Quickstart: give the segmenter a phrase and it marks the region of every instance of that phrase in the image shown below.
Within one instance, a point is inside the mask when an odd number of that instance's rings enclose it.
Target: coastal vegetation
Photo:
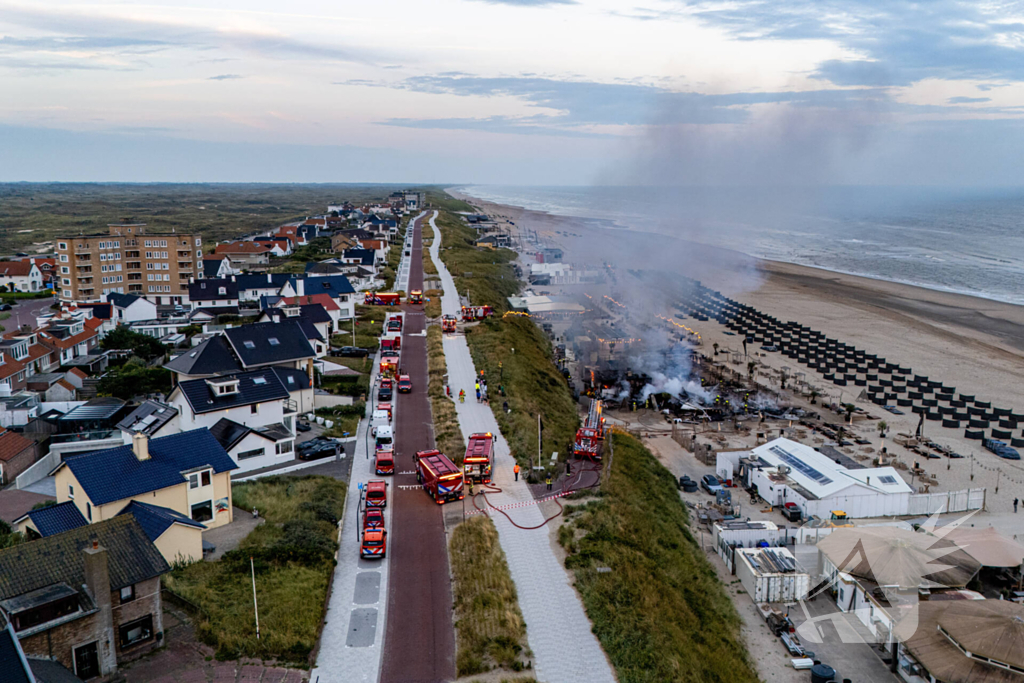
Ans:
[[[214,562],[200,561],[175,567],[165,578],[166,589],[186,603],[194,614],[197,638],[214,648],[218,659],[257,658],[305,665],[318,637],[337,544],[337,523],[342,515],[346,482],[323,476],[290,477],[278,476],[233,485],[234,505],[244,510],[257,509],[266,522],[252,531],[237,548]],[[255,569],[256,595],[259,603],[260,639],[256,635],[251,566]]]
[[[613,467],[598,499],[578,506],[566,506],[566,519],[559,531],[559,541],[568,554],[565,564],[575,575],[576,585],[595,632],[617,672],[620,683],[651,683],[663,681],[758,681],[740,634],[741,621],[723,586],[689,530],[685,508],[678,494],[674,478],[637,439],[622,433],[613,434]]]
[[[517,593],[493,521],[485,515],[478,515],[456,526],[451,535],[449,550],[453,579],[454,618],[457,635],[456,667],[459,677],[491,671],[496,668],[520,672],[524,667],[524,656],[530,655],[526,650],[526,628],[518,603]]]
[[[494,317],[466,328],[467,341],[477,369],[483,370],[488,381],[491,408],[514,456],[524,467],[537,455],[539,414],[542,421],[542,460],[548,465],[551,453],[558,452],[564,458],[574,437],[578,422],[577,410],[567,382],[554,363],[549,341],[531,319],[521,316],[502,316],[509,309],[507,298],[519,292],[519,283],[512,265],[516,253],[506,249],[493,250],[474,247],[475,231],[454,214],[442,211],[436,222],[442,233],[441,257],[453,276],[459,293],[468,296],[474,305],[491,305],[496,313]],[[500,387],[505,389],[505,396],[501,396]],[[503,409],[507,400],[509,411]]]
[[[442,332],[438,325],[430,325],[427,330],[428,384],[428,395],[430,400],[434,429],[435,447],[461,466],[466,445],[462,434],[453,400],[446,395],[444,389],[444,379],[447,374],[446,360],[443,349]]]
[[[441,188],[434,189],[426,189],[425,196],[426,203],[429,207],[449,212],[472,212],[475,210],[473,206],[465,201],[451,196]]]

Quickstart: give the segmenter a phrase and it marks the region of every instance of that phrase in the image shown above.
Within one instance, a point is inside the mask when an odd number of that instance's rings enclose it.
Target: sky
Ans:
[[[198,0],[156,3],[40,0],[0,2],[0,181],[354,182],[481,183],[534,185],[617,184],[807,184],[1024,185],[1024,3],[878,0],[720,0],[528,0],[220,1],[215,9]]]

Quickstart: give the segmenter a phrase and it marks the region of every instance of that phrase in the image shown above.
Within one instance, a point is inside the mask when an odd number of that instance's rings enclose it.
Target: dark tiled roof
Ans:
[[[191,301],[237,301],[238,297],[238,288],[235,282],[225,278],[210,278],[196,281],[189,285],[189,296]],[[220,293],[220,288],[224,288],[224,294]]]
[[[277,323],[270,322],[251,324],[225,330],[225,335],[237,357],[241,360],[243,367],[250,367],[273,364],[314,357],[315,353],[308,343],[306,334],[295,321]]]
[[[222,418],[210,428],[210,432],[218,441],[222,445],[225,450],[229,451],[243,439],[253,430],[248,427],[227,418]]]
[[[28,661],[37,683],[83,683],[82,680],[57,661],[40,659],[29,657]]]
[[[297,277],[293,279],[304,279],[304,295],[314,295],[320,293],[326,293],[330,294],[332,298],[345,294],[353,294],[355,291],[347,277],[343,275],[326,275],[328,276]],[[298,293],[298,289],[293,281],[292,289]]]
[[[107,302],[119,308],[126,308],[137,301],[143,298],[132,294],[110,293],[107,296]]]
[[[179,523],[200,529],[206,529],[207,527],[174,510],[137,501],[132,501],[116,516],[131,515],[139,524],[150,541],[155,542],[173,523]]]
[[[272,369],[278,377],[284,387],[290,391],[296,391],[302,389],[308,389],[310,385],[308,374],[304,371],[292,368],[274,367]]]
[[[260,289],[280,289],[293,275],[286,273],[273,273],[271,274],[252,274],[236,275],[233,278],[239,290]]]
[[[233,378],[238,379],[238,393],[226,395],[215,395],[206,379],[189,380],[180,383],[178,388],[186,398],[194,413],[201,414],[247,405],[288,398],[289,394],[271,367],[256,371],[216,377],[216,381],[224,381]]]
[[[4,683],[32,683],[29,673],[26,669],[27,662],[23,659],[23,654],[16,638],[11,629],[5,627],[0,630],[0,680]]]
[[[138,461],[130,445],[76,456],[68,455],[62,465],[69,467],[94,505],[100,505],[180,484],[186,480],[182,472],[208,466],[218,473],[232,470],[238,467],[207,429],[198,429],[149,440],[149,460]]]
[[[89,523],[78,509],[74,502],[69,501],[62,503],[30,511],[28,515],[42,537],[46,537],[72,530]]]
[[[267,308],[261,315],[261,321],[263,317],[268,318],[270,322],[278,323],[283,322],[292,321],[298,324],[306,336],[307,340],[314,340],[325,341],[319,331],[315,326],[313,321],[303,316],[287,316],[282,308]],[[323,306],[315,305],[322,310]]]
[[[0,600],[5,600],[60,583],[76,587],[85,584],[82,550],[91,546],[94,538],[107,550],[111,591],[161,575],[169,571],[169,567],[159,551],[146,536],[139,524],[131,516],[123,516],[77,528],[71,531],[0,550]]]
[[[373,266],[375,261],[375,253],[373,250],[352,248],[344,251],[343,254],[344,258],[349,259],[360,259],[358,264],[366,266]]]
[[[239,371],[243,368],[235,356],[226,338],[222,335],[217,335],[201,343],[192,349],[164,364],[165,368],[184,375],[212,375]]]
[[[305,271],[306,274],[335,274],[342,273],[342,269],[337,264],[327,263],[310,262],[306,264]]]
[[[168,405],[155,401],[147,400],[119,422],[116,427],[131,434],[136,433],[143,433],[151,436],[178,414],[178,410]]]
[[[204,307],[195,309],[192,313],[190,317],[195,317],[197,314],[204,313],[210,316],[214,317],[222,315],[239,315],[240,311],[238,306],[219,306],[215,307]]]
[[[91,309],[94,318],[105,320],[110,320],[112,313],[112,307],[110,303],[78,303],[78,308],[82,309],[84,308]]]
[[[222,259],[203,259],[203,272],[205,277],[211,279],[216,279],[224,259]]]
[[[300,306],[301,316],[313,323],[328,323],[332,321],[331,317],[322,305],[314,303]]]

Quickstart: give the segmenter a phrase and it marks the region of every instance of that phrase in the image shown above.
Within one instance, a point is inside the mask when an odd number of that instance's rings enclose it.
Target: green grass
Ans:
[[[633,436],[614,434],[613,470],[597,501],[569,508],[567,518],[558,538],[569,554],[565,566],[575,573],[577,587],[596,634],[617,671],[620,683],[647,683],[681,681],[696,683],[758,681],[740,635],[741,621],[724,588],[688,528],[686,510],[678,495],[674,478]],[[597,567],[607,567],[610,571],[599,573]]]
[[[382,333],[384,320],[389,311],[393,310],[392,307],[357,304],[356,309],[355,346],[375,350],[379,345],[379,338]],[[347,330],[338,332],[332,336],[332,345],[337,346],[353,345],[350,323]]]
[[[453,400],[445,395],[444,386],[444,377],[447,372],[446,359],[443,350],[442,333],[439,326],[433,325],[427,329],[428,374],[428,395],[430,399],[434,431],[435,447],[461,466],[465,451],[465,443],[458,420],[456,409]],[[457,395],[457,389],[453,389],[453,395]]]
[[[456,199],[439,188],[426,191],[426,203],[432,208],[436,208],[445,211],[457,211],[472,212],[476,211],[475,207],[463,200]]]
[[[315,414],[334,421],[334,426],[323,433],[327,436],[338,438],[354,435],[359,421],[365,414],[366,405],[364,401],[356,401],[351,405],[316,409]]]
[[[523,669],[522,653],[526,644],[526,628],[518,605],[517,592],[500,545],[496,528],[489,517],[481,515],[472,518],[454,528],[449,547],[453,583],[454,613],[457,636],[457,672],[459,676],[471,675],[498,668],[516,671]]]
[[[370,373],[373,366],[373,359],[371,356],[363,357],[343,357],[329,356],[326,360],[344,366],[362,373]]]
[[[440,256],[456,281],[456,287],[460,295],[468,296],[473,305],[491,305],[499,315],[509,308],[507,297],[516,295],[521,287],[510,263],[516,259],[515,252],[505,249],[492,250],[474,247],[476,231],[467,225],[456,215],[441,211],[436,222],[442,234]]]
[[[81,233],[107,233],[106,225],[127,218],[146,223],[151,232],[177,231],[196,231],[208,242],[229,239],[257,229],[264,230],[325,211],[328,202],[346,198],[357,204],[383,199],[400,186],[343,184],[321,185],[249,184],[5,183],[0,185],[0,253],[27,252],[33,243]]]
[[[442,315],[441,298],[443,294],[443,290],[439,289],[431,289],[423,292],[424,300],[424,313],[427,318],[438,318]]]
[[[238,550],[229,552],[218,562],[201,561],[177,568],[164,578],[169,591],[200,607],[196,617],[196,634],[204,642],[215,648],[218,659],[249,657],[307,665],[309,655],[316,642],[329,578],[334,566],[333,553],[337,546],[337,521],[343,511],[345,482],[328,477],[273,477],[233,485],[234,506],[248,510],[256,507],[267,521],[248,535]],[[256,637],[249,557],[254,557],[261,638]]]

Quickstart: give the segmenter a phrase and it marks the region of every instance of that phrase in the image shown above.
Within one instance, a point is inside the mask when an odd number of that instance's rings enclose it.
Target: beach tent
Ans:
[[[1024,563],[1024,546],[1015,541],[1004,536],[993,527],[981,528],[967,528],[961,527],[945,530],[942,526],[931,531],[935,536],[954,543],[979,562],[984,567],[1017,567]]]

